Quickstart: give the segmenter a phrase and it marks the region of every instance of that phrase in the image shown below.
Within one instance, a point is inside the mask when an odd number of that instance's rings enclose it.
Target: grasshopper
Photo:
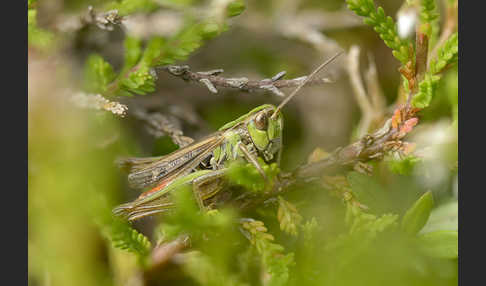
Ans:
[[[242,159],[254,165],[263,178],[267,180],[265,173],[256,158],[261,156],[267,164],[276,161],[279,165],[282,149],[283,118],[281,110],[291,98],[295,96],[301,87],[323,68],[342,53],[338,53],[322,64],[300,83],[292,93],[277,107],[267,104],[255,108],[246,114],[224,125],[216,132],[198,141],[164,156],[140,158],[134,157],[117,160],[119,165],[129,170],[128,181],[130,187],[138,189],[148,189],[134,201],[120,205],[113,210],[114,214],[125,218],[131,221],[147,216],[167,211],[174,207],[170,194],[183,185],[192,185],[193,194],[201,211],[206,209],[205,201],[219,192],[222,188],[219,178],[224,177],[229,162]]]

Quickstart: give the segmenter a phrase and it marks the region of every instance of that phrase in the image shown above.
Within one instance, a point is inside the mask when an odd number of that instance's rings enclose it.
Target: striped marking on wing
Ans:
[[[171,176],[173,172],[190,162],[195,164],[197,166],[205,157],[200,158],[199,154],[207,154],[213,151],[215,143],[221,144],[223,137],[221,132],[217,132],[197,142],[175,151],[168,155],[159,157],[152,157],[146,160],[143,158],[139,158],[131,161],[133,165],[128,176],[128,182],[131,188],[139,189],[156,185],[167,177]],[[150,162],[152,158],[155,160]],[[198,163],[194,162],[195,159]]]

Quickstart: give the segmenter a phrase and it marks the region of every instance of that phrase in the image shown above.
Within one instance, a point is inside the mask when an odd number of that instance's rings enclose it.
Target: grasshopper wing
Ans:
[[[145,168],[155,162],[161,161],[163,158],[167,156],[168,155],[162,155],[164,156],[148,157],[128,157],[118,158],[115,162],[118,166],[120,169],[125,170],[130,172],[134,172]]]
[[[119,166],[129,170],[128,178],[128,182],[131,188],[140,189],[156,185],[162,180],[168,177],[173,177],[174,172],[179,173],[181,169],[187,169],[183,166],[189,165],[195,168],[223,141],[222,132],[217,132],[198,141],[167,155],[158,157],[136,158],[123,158],[116,160]]]

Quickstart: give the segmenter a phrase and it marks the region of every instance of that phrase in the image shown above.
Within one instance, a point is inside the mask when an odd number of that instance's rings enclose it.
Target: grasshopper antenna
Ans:
[[[296,95],[298,91],[320,71],[331,62],[343,53],[343,51],[340,51],[329,59],[327,60],[318,67],[308,76],[306,78],[302,83],[298,85],[294,91],[286,98],[284,100],[277,108],[276,110],[270,118],[274,118],[283,107],[284,106]]]

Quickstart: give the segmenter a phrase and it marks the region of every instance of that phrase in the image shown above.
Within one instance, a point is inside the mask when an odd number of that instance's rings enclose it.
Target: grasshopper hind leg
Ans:
[[[116,216],[131,221],[137,220],[141,218],[155,214],[166,212],[174,208],[175,206],[169,195],[165,195],[150,202],[144,202],[144,198],[120,205],[114,208],[111,212]],[[226,172],[225,168],[220,170],[212,171],[192,180],[190,184],[191,185],[194,197],[201,211],[207,211],[210,207],[205,206],[204,201],[211,198],[219,192],[222,188],[222,181],[220,179]]]
[[[117,217],[128,220],[129,220],[130,222],[133,211],[135,208],[134,202],[130,202],[128,203],[122,204],[116,207],[112,210],[112,214],[116,216]]]
[[[192,190],[197,203],[201,211],[207,211],[208,209],[204,204],[204,200],[212,197],[216,194],[221,190],[221,185],[218,179],[224,176],[226,172],[225,168],[220,170],[217,170],[201,176],[193,180],[193,186]]]
[[[129,221],[133,221],[153,214],[165,212],[169,210],[174,207],[173,203],[168,201],[164,197],[162,200],[156,201],[154,203],[147,205],[141,205],[137,204],[137,201],[122,204],[116,207],[112,211],[113,215],[120,218],[125,219]]]

